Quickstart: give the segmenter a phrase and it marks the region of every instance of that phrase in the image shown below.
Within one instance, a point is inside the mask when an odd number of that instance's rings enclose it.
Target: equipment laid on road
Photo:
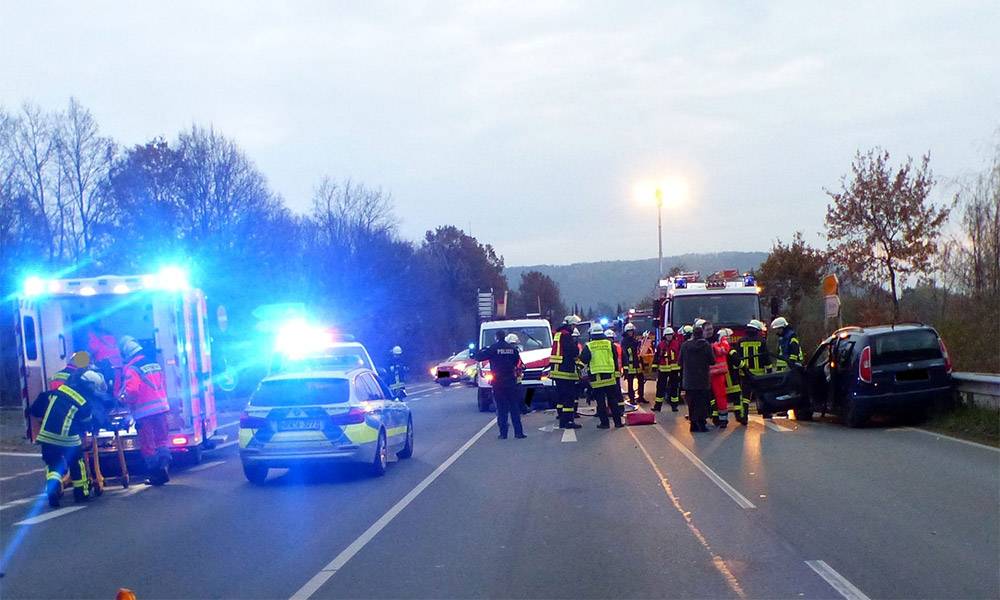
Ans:
[[[631,426],[644,425],[650,425],[655,424],[655,415],[650,412],[635,411],[633,412],[628,412],[625,416],[627,425]]]

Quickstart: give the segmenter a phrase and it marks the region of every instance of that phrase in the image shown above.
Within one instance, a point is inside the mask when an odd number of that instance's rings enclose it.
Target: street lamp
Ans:
[[[658,281],[663,280],[663,250],[662,227],[662,219],[663,193],[661,188],[657,187],[655,191],[657,208],[658,247]]]

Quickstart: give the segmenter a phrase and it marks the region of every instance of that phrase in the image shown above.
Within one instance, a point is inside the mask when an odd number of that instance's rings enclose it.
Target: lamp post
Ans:
[[[658,269],[659,275],[658,282],[663,279],[663,256],[662,223],[663,191],[658,186],[655,192],[656,197],[657,211],[658,243]]]

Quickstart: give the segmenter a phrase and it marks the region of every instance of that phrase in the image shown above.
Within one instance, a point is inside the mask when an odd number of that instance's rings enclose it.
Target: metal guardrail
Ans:
[[[1000,410],[1000,375],[962,372],[954,372],[953,378],[959,398],[963,404],[996,410]]]

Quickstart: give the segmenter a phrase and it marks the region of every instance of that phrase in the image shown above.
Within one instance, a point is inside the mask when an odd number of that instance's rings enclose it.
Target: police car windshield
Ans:
[[[285,380],[263,381],[248,402],[252,406],[269,407],[280,406],[297,406],[347,403],[349,399],[349,385],[347,379],[291,379]]]
[[[322,371],[344,371],[359,368],[372,368],[365,355],[356,347],[334,347],[323,350],[322,352],[300,357],[279,356],[276,360],[273,372]]]
[[[518,337],[521,350],[526,351],[536,350],[544,348],[550,349],[552,344],[551,335],[551,331],[548,327],[542,326],[530,326],[528,327],[508,327],[489,329],[484,329],[482,333],[482,337],[480,341],[480,346],[484,348],[489,346],[496,342],[495,334],[498,329],[502,329],[508,334],[514,333]]]
[[[686,324],[692,324],[697,318],[704,318],[716,325],[743,326],[753,319],[760,319],[758,296],[751,294],[706,294],[704,295],[676,296],[672,299],[671,316],[671,325],[676,328]]]

